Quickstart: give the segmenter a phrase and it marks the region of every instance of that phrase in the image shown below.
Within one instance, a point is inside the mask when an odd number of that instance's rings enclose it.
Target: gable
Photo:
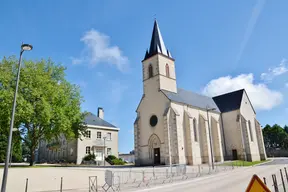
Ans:
[[[256,114],[256,112],[252,104],[246,91],[244,90],[243,96],[241,104],[241,107],[244,107],[244,104],[248,104],[250,106],[248,107],[252,109],[254,114]]]
[[[145,96],[145,94],[143,94],[139,103],[136,109],[136,112],[138,112],[138,110]]]

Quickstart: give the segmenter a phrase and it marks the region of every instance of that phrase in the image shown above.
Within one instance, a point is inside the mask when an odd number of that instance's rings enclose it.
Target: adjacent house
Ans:
[[[98,114],[97,116],[91,113],[88,114],[85,118],[85,122],[87,126],[88,130],[87,136],[80,139],[70,140],[68,142],[64,136],[62,136],[57,140],[52,141],[48,143],[44,140],[40,141],[38,152],[38,160],[41,162],[51,162],[66,161],[81,164],[84,157],[89,154],[94,153],[96,157],[95,159],[98,165],[102,165],[106,156],[111,155],[118,157],[118,133],[120,129],[108,122],[104,120],[104,111],[102,108],[98,108]]]

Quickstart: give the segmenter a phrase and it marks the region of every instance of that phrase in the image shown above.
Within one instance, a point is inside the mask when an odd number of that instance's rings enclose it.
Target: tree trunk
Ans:
[[[35,164],[35,152],[33,148],[31,148],[30,151],[30,165],[28,166],[34,166]]]

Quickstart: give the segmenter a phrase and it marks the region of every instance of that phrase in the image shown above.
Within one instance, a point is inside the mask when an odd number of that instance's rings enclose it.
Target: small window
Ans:
[[[169,65],[167,63],[166,65],[166,76],[169,77],[170,77]]]
[[[253,142],[253,134],[251,126],[251,123],[249,119],[248,124],[250,136],[251,141]]]
[[[101,139],[101,132],[97,132],[97,139]]]
[[[193,119],[193,127],[194,137],[194,141],[197,142],[198,142],[197,132],[197,128],[196,119]]]
[[[153,68],[151,64],[149,66],[149,78],[153,77]]]
[[[111,148],[107,148],[107,155],[111,155],[112,154],[111,151],[112,153]]]
[[[107,135],[107,140],[111,140],[111,133],[108,132]]]
[[[85,137],[90,138],[91,138],[91,131],[89,129],[87,132],[87,136]]]
[[[90,154],[90,146],[87,146],[86,149],[86,154]]]

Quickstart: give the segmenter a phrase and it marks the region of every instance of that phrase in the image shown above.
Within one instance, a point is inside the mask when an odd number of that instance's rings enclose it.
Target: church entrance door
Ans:
[[[160,163],[160,148],[154,148],[154,163],[155,165],[159,165]]]
[[[238,158],[237,151],[238,150],[234,149],[232,151],[233,160],[237,160]]]

